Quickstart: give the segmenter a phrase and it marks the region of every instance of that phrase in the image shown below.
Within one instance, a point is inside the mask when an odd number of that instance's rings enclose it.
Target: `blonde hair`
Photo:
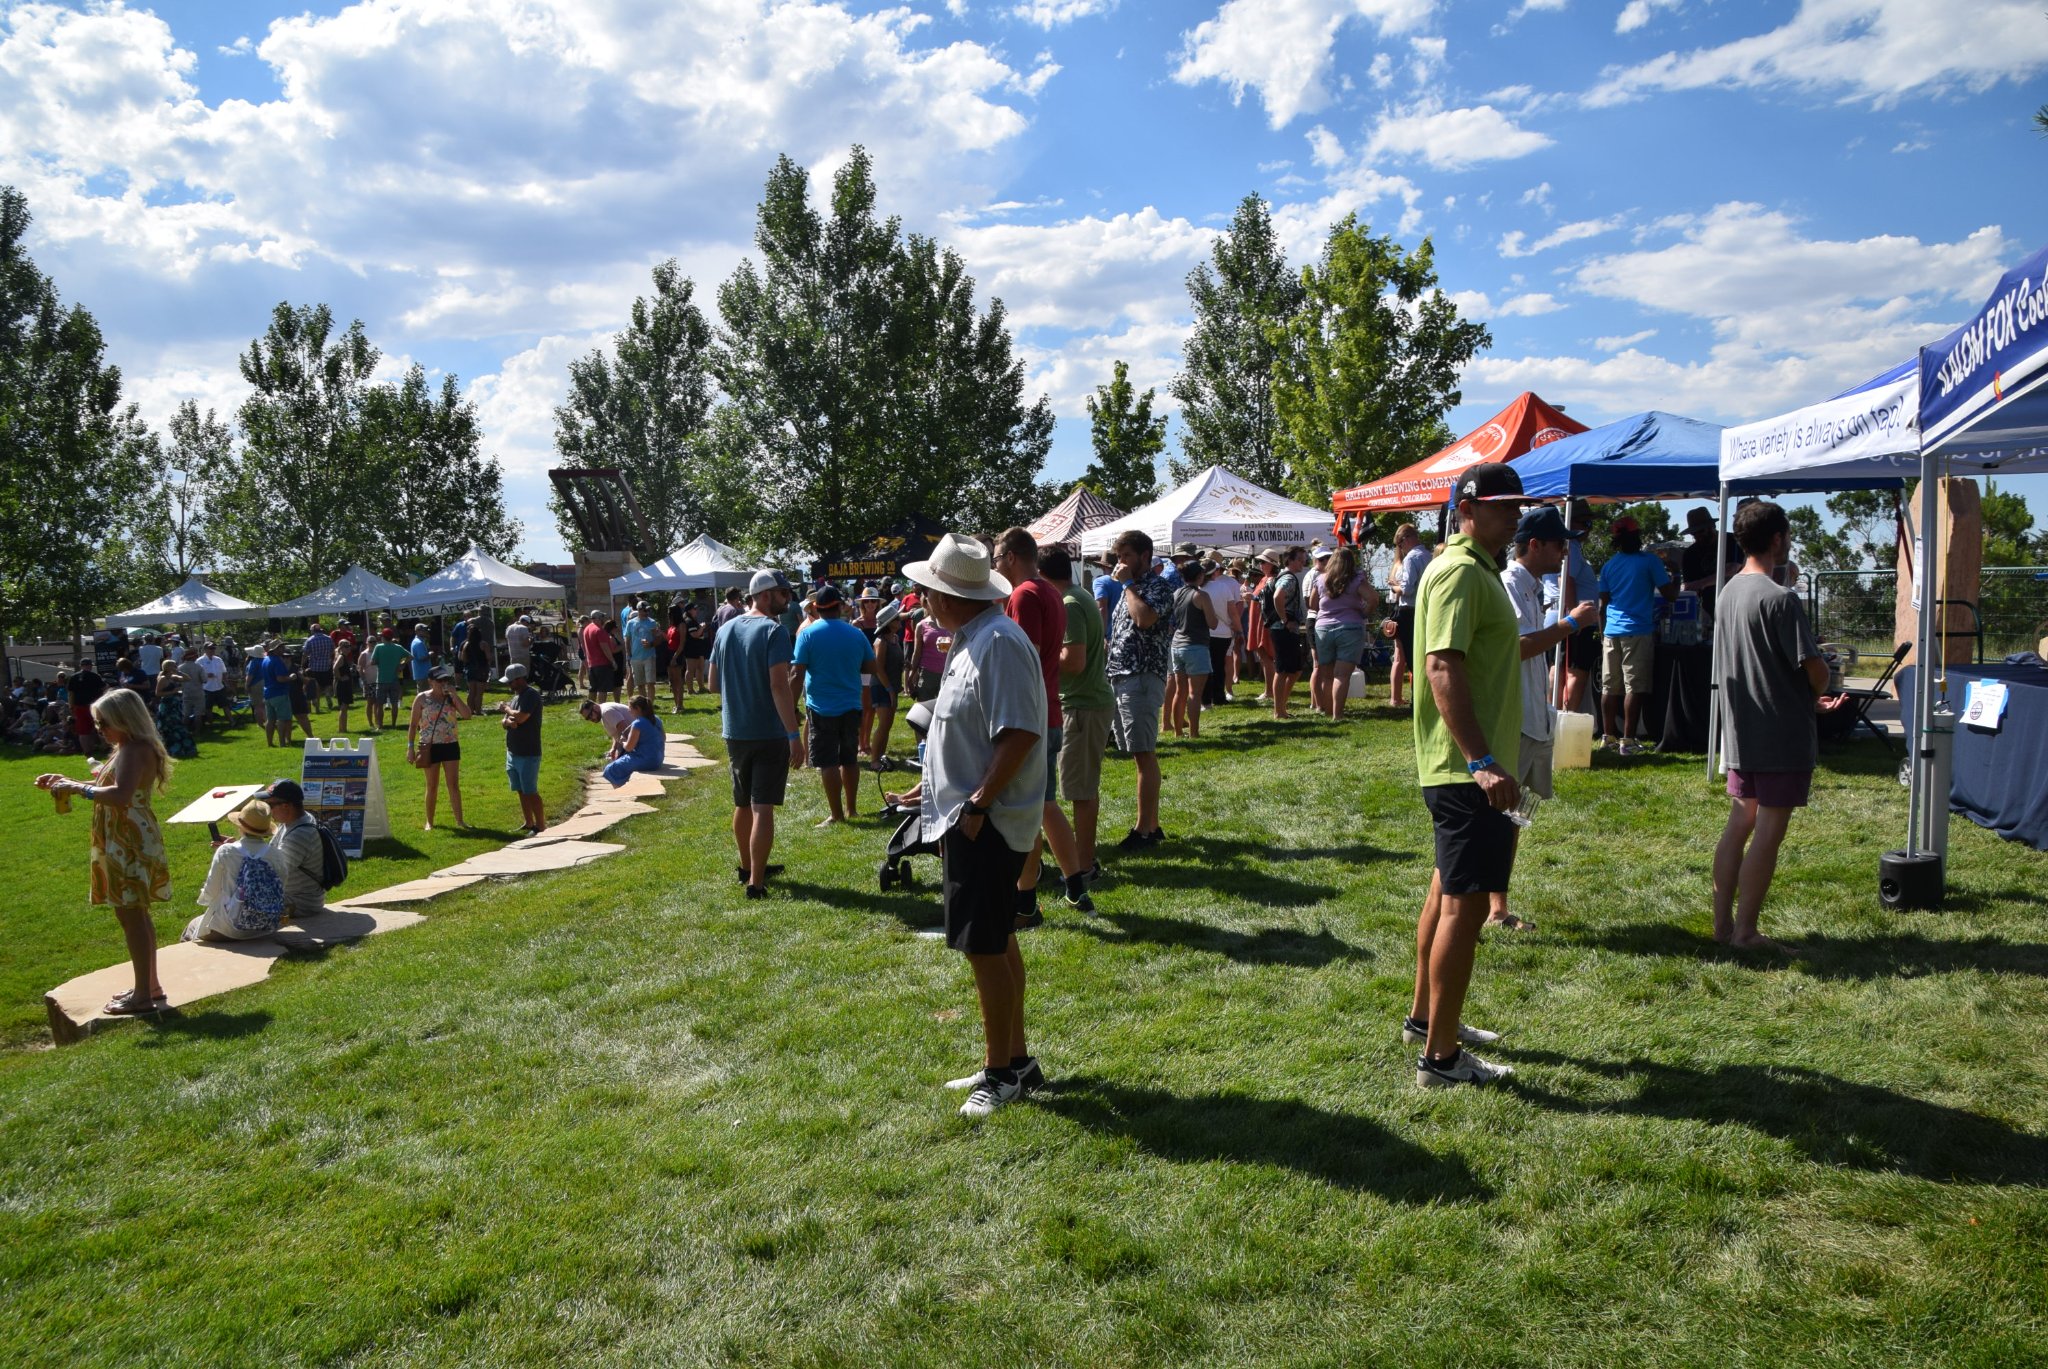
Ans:
[[[91,705],[90,712],[96,727],[104,730],[109,727],[121,731],[125,739],[121,746],[137,745],[153,754],[156,768],[156,786],[159,792],[167,792],[174,763],[168,752],[147,706],[138,694],[129,689],[119,688],[104,693]]]

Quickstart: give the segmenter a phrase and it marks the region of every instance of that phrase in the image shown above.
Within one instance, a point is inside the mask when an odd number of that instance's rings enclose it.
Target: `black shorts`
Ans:
[[[460,742],[429,744],[424,747],[425,764],[429,766],[449,762],[459,762],[461,754]]]
[[[732,784],[733,803],[736,808],[758,805],[779,806],[784,802],[789,771],[789,745],[787,739],[726,740]]]
[[[314,683],[324,692],[331,691],[335,681],[335,673],[331,670],[323,671],[316,670],[309,672]]]
[[[1276,673],[1285,675],[1301,673],[1303,666],[1303,638],[1299,633],[1275,627],[1270,634],[1274,655]]]
[[[810,710],[809,748],[808,757],[811,768],[822,769],[859,764],[859,741],[861,713],[857,710],[846,714],[827,716]]]
[[[1515,826],[1507,814],[1491,807],[1477,782],[1423,787],[1422,794],[1434,822],[1436,867],[1444,894],[1504,893],[1508,890],[1515,852]]]
[[[333,693],[339,703],[346,704],[354,702],[357,691],[357,678],[354,673],[344,671],[333,678]]]
[[[617,666],[593,664],[588,667],[589,688],[592,693],[610,693],[619,691],[620,681]]]
[[[984,818],[979,838],[969,841],[956,826],[942,837],[944,930],[948,946],[971,956],[1004,954],[1015,931],[1016,886],[1028,853],[1011,850],[988,818]]]
[[[1395,617],[1396,629],[1396,641],[1405,656],[1412,662],[1414,651],[1414,612],[1412,606],[1402,606],[1397,609]]]
[[[683,655],[686,660],[703,659],[708,659],[711,653],[712,643],[707,639],[685,638]]]
[[[1594,673],[1598,665],[1601,646],[1601,638],[1599,632],[1583,628],[1567,639],[1567,666],[1569,670],[1589,675]]]

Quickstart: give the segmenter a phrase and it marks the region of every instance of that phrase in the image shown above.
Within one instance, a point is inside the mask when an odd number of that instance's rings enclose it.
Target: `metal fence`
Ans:
[[[1975,601],[1949,600],[1947,630],[1952,638],[1969,640],[1977,660],[1997,661],[2011,653],[2033,650],[2048,631],[2048,567],[1986,567],[1981,570],[1979,595]],[[1896,570],[1804,571],[1808,615],[1819,640],[1853,646],[1860,656],[1888,656],[1894,648]]]

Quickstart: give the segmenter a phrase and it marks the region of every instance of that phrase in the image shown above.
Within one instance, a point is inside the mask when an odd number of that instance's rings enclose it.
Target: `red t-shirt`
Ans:
[[[593,622],[583,628],[583,646],[586,665],[610,665],[613,659],[609,633],[606,626]]]
[[[358,645],[357,640],[353,632],[345,628],[337,628],[332,635],[337,648],[344,646],[353,648]]]
[[[1058,590],[1041,576],[1015,585],[1006,605],[1006,612],[1028,635],[1039,652],[1046,694],[1049,727],[1061,727],[1063,721],[1058,699],[1059,663],[1065,631],[1065,605]]]

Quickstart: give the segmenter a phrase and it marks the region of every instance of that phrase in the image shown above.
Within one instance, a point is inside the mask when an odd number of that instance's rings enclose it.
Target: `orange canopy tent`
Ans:
[[[1337,534],[1343,537],[1354,516],[1436,508],[1443,505],[1460,472],[1479,462],[1513,460],[1540,446],[1587,429],[1531,392],[1524,392],[1491,419],[1436,454],[1405,469],[1369,483],[1337,491],[1333,496]]]

